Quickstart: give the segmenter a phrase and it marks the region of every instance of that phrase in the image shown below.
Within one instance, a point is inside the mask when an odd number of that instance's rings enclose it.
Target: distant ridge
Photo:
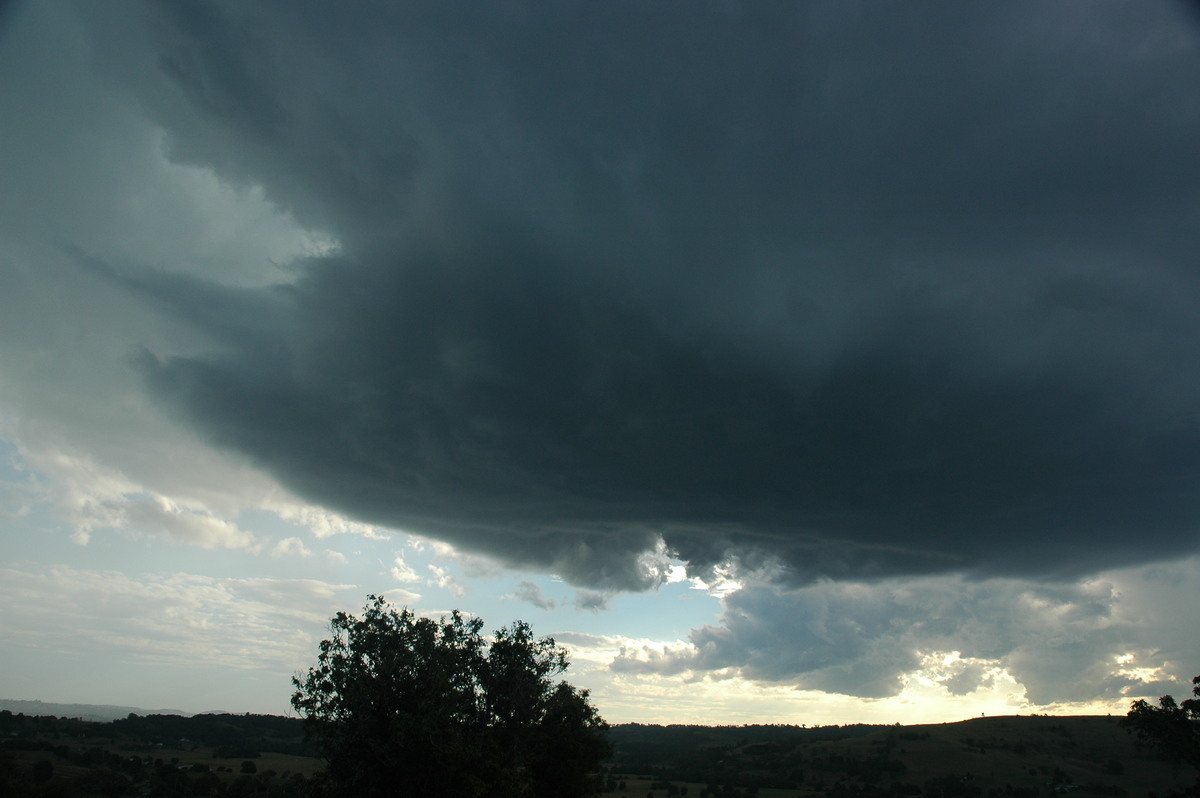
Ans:
[[[131,713],[142,715],[162,714],[190,717],[194,714],[175,709],[146,709],[138,707],[110,705],[47,703],[39,700],[24,700],[0,699],[0,709],[32,716],[51,716],[77,718],[88,721],[105,722],[125,718]]]

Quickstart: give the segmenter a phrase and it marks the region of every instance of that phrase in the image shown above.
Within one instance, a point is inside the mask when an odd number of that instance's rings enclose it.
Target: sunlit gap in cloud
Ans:
[[[1041,705],[1029,701],[1024,687],[999,662],[964,659],[956,652],[927,652],[920,656],[922,666],[899,677],[902,687],[897,694],[883,698],[868,698],[818,690],[803,690],[793,685],[760,682],[737,675],[735,668],[712,672],[646,673],[615,672],[589,668],[581,681],[603,695],[608,714],[625,722],[713,724],[740,724],[745,722],[820,725],[853,723],[908,724],[953,722],[982,715],[1006,715],[1036,713],[1069,714],[1121,714],[1129,707],[1127,698]],[[638,648],[641,656],[668,658],[685,650],[691,645],[683,641],[625,640],[615,653]],[[588,663],[614,651],[611,645],[605,649],[593,648],[576,657]]]
[[[1134,699],[1177,691],[1177,681],[1193,667],[1198,653],[1192,637],[1167,634],[1168,617],[1186,612],[1177,589],[1196,581],[1194,557],[1181,562],[1107,571],[1074,583],[1036,583],[1018,579],[969,580],[957,575],[860,583],[819,582],[797,589],[750,580],[737,589],[721,592],[721,622],[692,629],[685,640],[623,638],[609,645],[603,693],[635,718],[674,718],[678,722],[735,722],[740,711],[769,722],[810,722],[808,712],[832,722],[947,722],[986,713],[1123,714]],[[653,710],[632,696],[655,695]],[[810,696],[825,696],[819,708],[810,707]]]
[[[1171,672],[1166,663],[1157,665],[1139,664],[1139,661],[1154,655],[1154,652],[1127,652],[1114,657],[1115,669],[1114,674],[1128,679],[1135,683],[1148,684],[1168,681],[1171,677]],[[1122,688],[1122,695],[1130,695],[1134,693],[1133,684]],[[1192,663],[1174,663],[1188,665]]]
[[[732,564],[726,563],[714,566],[710,571],[708,581],[698,576],[686,577],[693,589],[703,591],[716,598],[723,598],[743,588],[745,584],[734,576],[736,569]],[[686,576],[686,568],[683,572]]]

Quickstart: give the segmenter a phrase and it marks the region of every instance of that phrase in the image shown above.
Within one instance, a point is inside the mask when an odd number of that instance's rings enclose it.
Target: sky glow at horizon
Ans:
[[[613,4],[421,4],[340,7],[292,2],[90,3],[11,3],[0,10],[0,628],[0,698],[287,714],[291,675],[310,666],[333,613],[360,610],[370,593],[434,616],[457,607],[496,628],[520,617],[571,649],[569,674],[612,723],[918,723],[998,714],[1123,712],[1134,698],[1183,693],[1200,666],[1200,314],[1200,89],[1200,22],[1184,2],[1006,3]]]

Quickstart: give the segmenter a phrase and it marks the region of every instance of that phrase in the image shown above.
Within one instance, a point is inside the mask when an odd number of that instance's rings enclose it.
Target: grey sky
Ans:
[[[276,482],[300,498],[358,521],[419,534],[581,587],[574,607],[602,611],[615,590],[649,590],[667,579],[657,544],[708,581],[733,574],[748,586],[726,599],[722,625],[692,630],[694,650],[663,658],[620,657],[614,667],[634,674],[739,667],[745,677],[882,696],[930,644],[951,645],[982,623],[971,657],[1023,666],[1030,690],[1060,696],[1071,680],[1045,671],[1032,652],[1062,629],[1014,631],[1006,608],[1034,599],[1075,609],[1081,670],[1133,648],[1154,650],[1132,622],[1088,626],[1088,607],[1109,618],[1117,599],[1094,595],[1091,576],[1197,554],[1200,500],[1200,168],[1200,24],[1185,3],[1160,2],[497,3],[368,4],[196,2],[118,2],[8,11],[34,34],[0,39],[5,78],[3,215],[6,298],[0,295],[1,398],[29,437],[68,427],[74,444],[164,490],[187,491],[231,512],[224,522],[160,524],[233,547],[253,544],[233,519],[243,498]],[[764,642],[776,618],[799,618],[786,652]],[[562,605],[524,581],[514,595],[541,609]],[[169,170],[206,189],[151,192]],[[143,495],[121,518],[168,517]],[[254,215],[256,196],[290,217]],[[215,451],[245,470],[219,475]]]

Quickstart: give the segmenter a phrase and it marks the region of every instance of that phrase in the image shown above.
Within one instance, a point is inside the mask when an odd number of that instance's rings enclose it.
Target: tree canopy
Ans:
[[[597,767],[610,753],[606,724],[589,701],[588,692],[554,679],[569,667],[566,652],[549,637],[536,638],[528,624],[519,620],[497,631],[489,642],[482,634],[483,621],[454,612],[438,620],[418,616],[406,608],[396,609],[379,596],[370,596],[361,618],[340,611],[330,622],[332,637],[320,643],[317,666],[293,678],[292,703],[326,761],[329,793],[338,795],[532,796],[583,796],[595,793]]]
[[[1182,761],[1200,770],[1200,674],[1192,680],[1194,698],[1177,703],[1171,695],[1162,696],[1157,707],[1144,700],[1135,701],[1123,722],[1127,729],[1134,731],[1141,738],[1154,742],[1166,757],[1172,760]]]

